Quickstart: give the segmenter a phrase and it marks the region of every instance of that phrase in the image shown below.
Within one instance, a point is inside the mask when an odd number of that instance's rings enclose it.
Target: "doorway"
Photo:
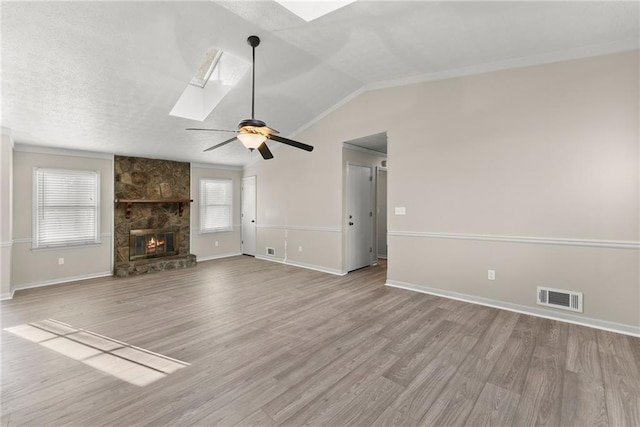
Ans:
[[[242,253],[246,255],[255,256],[256,254],[256,176],[250,176],[242,179],[241,188],[241,225]]]
[[[346,216],[347,240],[346,249],[346,270],[350,271],[369,266],[373,263],[373,238],[374,234],[373,199],[373,178],[372,167],[347,163],[346,202],[347,209]]]

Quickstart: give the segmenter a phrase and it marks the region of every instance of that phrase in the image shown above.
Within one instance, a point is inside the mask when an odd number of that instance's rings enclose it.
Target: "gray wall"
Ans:
[[[113,210],[114,206],[113,181],[113,160],[111,156],[102,156],[90,157],[88,153],[81,155],[58,155],[18,151],[17,146],[13,156],[13,233],[12,268],[12,289],[18,289],[111,274]],[[33,167],[45,167],[84,170],[100,170],[101,187],[100,192],[100,221],[101,244],[96,245],[32,250],[32,213],[33,191]],[[64,258],[64,265],[58,265],[58,258]]]
[[[279,146],[272,161],[256,163],[244,175],[257,175],[260,188],[258,199],[258,220],[281,228],[258,228],[258,241],[263,245],[283,247],[287,225],[306,225],[309,230],[299,243],[310,248],[305,263],[335,271],[343,271],[342,256],[327,256],[342,253],[341,241],[342,185],[341,143],[361,136],[387,131],[389,142],[388,204],[389,283],[404,285],[534,310],[537,285],[585,292],[584,313],[575,319],[640,328],[639,195],[639,154],[638,51],[630,52],[365,92],[294,138],[317,147],[311,154]],[[395,206],[407,208],[406,216],[392,215]],[[496,281],[487,281],[487,268],[496,270]],[[312,242],[325,238],[316,250]],[[339,232],[322,232],[321,227]]]
[[[191,252],[197,256],[198,262],[232,255],[239,255],[241,251],[241,223],[240,219],[241,183],[242,172],[238,170],[227,170],[210,167],[206,165],[197,165],[191,164],[191,197],[193,201],[191,212]],[[200,182],[203,178],[226,179],[233,179],[233,231],[200,234]]]
[[[112,233],[114,201],[113,182],[113,156],[88,153],[51,154],[42,152],[37,148],[19,146],[11,154],[13,162],[13,244],[3,247],[3,251],[8,250],[11,256],[3,257],[11,262],[11,269],[3,267],[3,275],[12,270],[11,285],[4,278],[2,284],[2,295],[8,297],[13,290],[112,274]],[[67,248],[35,250],[31,249],[32,176],[34,167],[46,167],[101,170],[101,243],[97,245]],[[191,197],[194,201],[191,207],[191,252],[197,255],[199,261],[233,255],[240,253],[240,187],[241,171],[217,169],[206,165],[191,165]],[[198,235],[199,223],[199,181],[201,177],[222,178],[232,178],[234,182],[234,231]],[[60,257],[66,258],[64,265],[57,265]],[[41,151],[54,151],[45,149]]]

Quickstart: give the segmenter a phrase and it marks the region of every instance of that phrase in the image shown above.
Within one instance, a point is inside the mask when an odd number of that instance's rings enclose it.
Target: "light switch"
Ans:
[[[395,207],[395,215],[406,215],[406,207]]]

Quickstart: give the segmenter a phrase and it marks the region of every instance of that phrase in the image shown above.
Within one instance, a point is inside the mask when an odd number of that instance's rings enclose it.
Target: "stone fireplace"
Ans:
[[[190,253],[190,163],[120,156],[115,156],[114,163],[115,193],[116,199],[114,215],[115,227],[114,245],[115,249],[115,260],[114,275],[121,277],[171,269],[191,267],[196,265],[196,256]]]

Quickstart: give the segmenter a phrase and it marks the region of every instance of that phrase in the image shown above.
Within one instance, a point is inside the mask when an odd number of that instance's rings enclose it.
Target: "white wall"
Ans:
[[[13,227],[12,284],[13,290],[112,274],[112,236],[114,199],[113,190],[113,160],[111,156],[93,155],[85,153],[63,155],[22,151],[17,145],[13,159]],[[101,219],[100,227],[101,243],[96,245],[86,245],[73,247],[31,250],[32,229],[33,167],[48,167],[55,168],[100,171],[101,181],[100,193]],[[64,265],[58,265],[58,258],[64,258]]]
[[[12,223],[12,203],[13,169],[13,150],[14,144],[10,131],[3,129],[0,141],[0,199],[1,203],[0,208],[0,299],[6,299],[11,298],[12,294],[11,263],[13,246]]]
[[[239,255],[241,251],[241,230],[240,211],[241,194],[240,190],[242,174],[241,170],[221,169],[204,165],[191,164],[191,197],[193,201],[191,212],[191,252],[197,256],[197,260],[201,261],[235,255]],[[200,181],[204,178],[210,178],[229,179],[233,180],[233,231],[211,233],[200,233]]]
[[[254,164],[244,174],[257,175],[262,194],[258,193],[258,218],[267,224],[313,225],[341,230],[342,196],[341,143],[364,135],[388,131],[388,199],[390,212],[396,206],[406,206],[407,216],[389,216],[388,283],[501,304],[539,313],[535,300],[536,286],[541,285],[584,292],[584,313],[571,319],[640,334],[640,276],[639,81],[638,51],[630,52],[365,92],[294,138],[317,147],[311,154],[283,146],[274,151],[275,159]],[[328,258],[327,253],[340,254],[342,238],[324,239],[322,248],[308,255],[306,263],[342,271],[342,257]],[[279,247],[285,242],[282,230],[259,228],[259,242]],[[300,242],[305,246],[323,233],[313,231]],[[496,281],[487,281],[487,269],[496,269]],[[550,309],[546,313],[560,317],[565,313]]]

